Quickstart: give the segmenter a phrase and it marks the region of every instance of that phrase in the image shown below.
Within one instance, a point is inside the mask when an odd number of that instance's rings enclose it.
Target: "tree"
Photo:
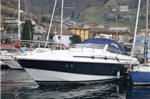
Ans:
[[[22,33],[21,40],[33,40],[33,27],[31,21],[32,20],[26,20],[26,21],[23,27],[23,32]]]
[[[81,37],[78,35],[73,35],[71,39],[71,42],[74,44],[81,42]]]
[[[48,17],[44,16],[43,16],[41,20],[42,20],[43,23],[49,23],[50,21],[50,19]]]

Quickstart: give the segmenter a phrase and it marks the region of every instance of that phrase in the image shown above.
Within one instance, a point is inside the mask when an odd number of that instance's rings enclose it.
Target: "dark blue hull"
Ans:
[[[111,63],[113,64],[107,63],[97,63],[81,62],[76,62],[60,61],[53,61],[47,60],[49,61],[43,60],[27,60],[19,59],[18,61],[20,65],[24,68],[34,69],[45,70],[56,71],[60,72],[73,73],[78,74],[95,75],[112,76],[117,76],[117,72],[119,71],[120,72],[120,76],[127,76],[127,72],[126,74],[127,68],[125,68],[123,64],[115,64]]]
[[[126,99],[150,99],[150,87],[144,86],[128,86],[127,94],[126,95]]]
[[[129,73],[129,79],[132,84],[137,85],[150,85],[150,72],[142,72],[136,71],[132,71],[130,72]]]

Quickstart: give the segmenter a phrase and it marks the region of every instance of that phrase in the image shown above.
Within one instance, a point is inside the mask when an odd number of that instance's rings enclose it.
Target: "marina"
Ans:
[[[51,1],[43,0],[44,1],[38,0],[2,0],[1,5],[1,15],[2,17],[0,23],[1,28],[0,37],[0,52],[1,98],[4,99],[150,99],[150,42],[149,15],[149,0],[141,1],[143,0],[91,0],[84,0],[84,2],[80,0],[49,0]]]

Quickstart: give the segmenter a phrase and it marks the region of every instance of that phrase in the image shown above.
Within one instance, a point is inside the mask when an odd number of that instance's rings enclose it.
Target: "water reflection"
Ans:
[[[36,85],[33,81],[25,71],[18,71],[10,70],[8,71],[3,71],[2,78],[2,90],[1,95],[2,93],[2,99],[88,99],[124,99],[126,98],[127,86],[126,80],[115,81],[113,82],[89,84],[65,84],[55,85],[41,86],[38,88],[34,88],[35,84]]]
[[[128,86],[127,97],[127,99],[150,99],[150,86]]]
[[[53,86],[45,87],[34,89],[30,89],[26,87],[24,87],[15,92],[11,93],[5,93],[4,92],[3,97],[8,97],[9,95],[9,99],[42,99],[88,99],[104,99],[108,98],[113,99],[123,99],[125,96],[125,89],[118,86],[118,84],[114,83],[107,83],[103,84],[99,83],[101,84],[84,85],[63,85]]]
[[[95,98],[100,99],[104,99],[109,98],[113,99],[113,98],[115,99],[120,97],[124,97],[124,92],[123,90],[121,94],[120,91],[121,90],[118,85],[113,83],[104,83],[106,84],[102,83],[104,84],[98,83],[100,84],[84,85],[77,85],[76,89],[74,84],[72,88],[72,85],[68,86],[69,85],[65,86],[67,85],[57,86],[49,87],[45,89],[44,88],[40,89],[39,87],[39,89],[34,91],[34,94],[33,92],[31,96],[30,94],[30,98],[35,99],[42,96],[44,99],[49,97],[50,98],[61,99],[65,98],[66,99],[66,98],[70,99],[74,98],[81,99],[79,98],[83,99],[84,98],[97,99]]]

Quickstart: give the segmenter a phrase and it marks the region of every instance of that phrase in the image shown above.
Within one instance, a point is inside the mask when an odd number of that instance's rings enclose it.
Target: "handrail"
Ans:
[[[45,42],[46,41],[41,41],[27,40],[21,40],[20,42],[23,48],[24,47],[29,48],[31,46],[32,49],[37,48],[45,48]],[[47,46],[46,47],[52,49],[52,50],[57,49],[61,49],[59,48],[60,46],[61,45],[55,42],[47,42]]]

